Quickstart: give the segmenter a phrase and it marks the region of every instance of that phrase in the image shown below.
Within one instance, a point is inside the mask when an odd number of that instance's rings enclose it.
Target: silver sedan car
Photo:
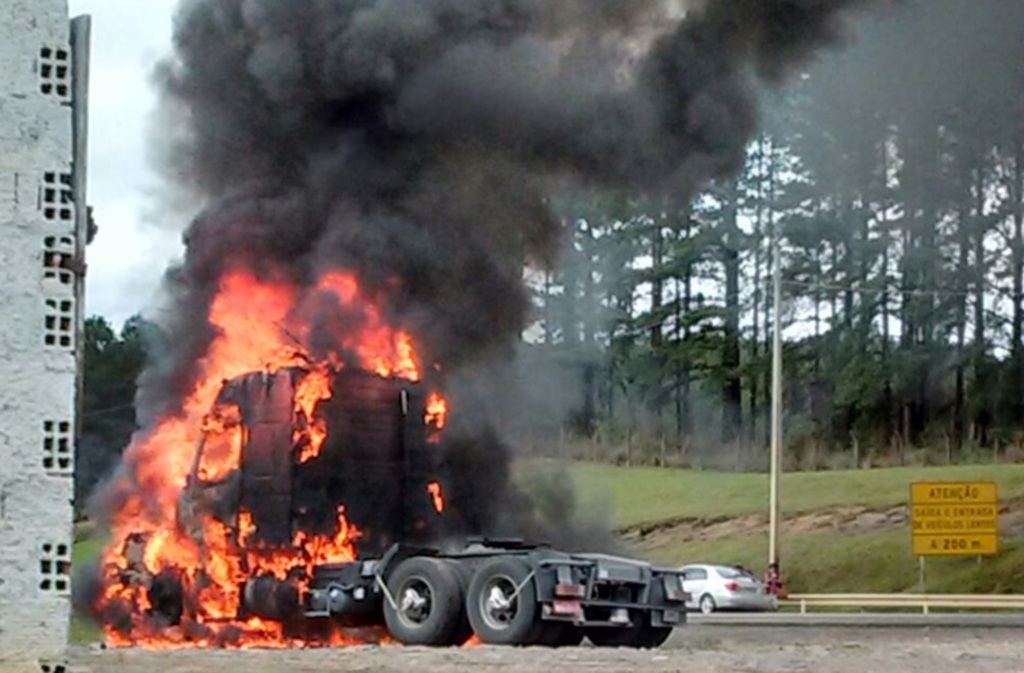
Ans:
[[[686,608],[708,614],[719,610],[772,611],[777,610],[777,601],[775,596],[767,593],[764,583],[751,573],[739,568],[723,565],[701,564],[690,564],[682,567],[684,589],[691,595]]]

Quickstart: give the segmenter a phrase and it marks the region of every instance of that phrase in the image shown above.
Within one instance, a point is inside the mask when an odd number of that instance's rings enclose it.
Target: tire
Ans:
[[[543,621],[538,625],[539,631],[535,633],[534,644],[544,647],[576,647],[580,645],[585,637],[582,629],[569,623],[554,621]]]
[[[671,635],[673,631],[673,627],[656,627],[650,626],[643,630],[642,634],[638,639],[638,643],[634,646],[641,649],[655,649],[661,647],[668,639]]]
[[[442,560],[441,562],[450,568],[458,580],[460,591],[460,599],[458,624],[453,634],[452,639],[454,645],[464,645],[474,634],[473,629],[469,622],[465,607],[465,597],[468,593],[469,585],[473,576],[472,569],[465,564],[452,560]]]
[[[638,630],[634,627],[593,627],[585,629],[586,638],[597,647],[607,647],[611,648],[626,647],[632,647]]]
[[[407,645],[446,646],[457,644],[461,624],[464,617],[463,608],[464,596],[461,583],[457,574],[446,562],[431,558],[413,557],[401,562],[387,581],[387,588],[398,606],[394,607],[386,598],[383,607],[385,621],[390,634],[401,643]]]
[[[578,627],[570,625],[563,625],[561,636],[554,645],[556,647],[577,647],[581,645],[584,639],[584,633],[582,629]]]
[[[469,587],[466,600],[466,612],[473,630],[483,643],[498,645],[531,645],[541,634],[536,589],[533,581],[527,581],[530,576],[530,570],[528,564],[517,557],[498,557],[483,564],[475,573]],[[520,593],[509,600],[517,587]]]
[[[148,592],[148,596],[151,606],[151,611],[159,616],[167,624],[171,626],[177,626],[181,624],[185,611],[185,596],[181,576],[174,570],[164,570],[153,577]]]
[[[587,637],[596,647],[623,647],[641,649],[651,649],[659,647],[670,637],[673,630],[672,627],[655,627],[648,624],[648,619],[646,615],[641,619],[636,621],[631,627],[593,627],[585,630]]]
[[[699,609],[702,614],[712,614],[717,610],[717,606],[712,596],[708,594],[704,594],[699,601]]]

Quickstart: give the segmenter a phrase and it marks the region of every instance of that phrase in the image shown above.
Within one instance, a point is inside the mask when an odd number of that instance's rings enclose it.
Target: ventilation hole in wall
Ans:
[[[71,432],[71,423],[67,421],[61,421],[43,420],[42,454],[42,466],[47,473],[56,476],[73,476],[74,470],[74,456]],[[60,555],[65,554],[67,550],[65,545],[58,545],[56,553]]]
[[[44,543],[40,546],[39,567],[39,588],[42,592],[58,594],[67,594],[70,587],[70,578],[71,564],[70,545],[63,543]]]
[[[45,305],[43,342],[45,346],[63,349],[74,348],[74,300],[66,300],[46,299]]]
[[[72,177],[72,173],[44,172],[39,194],[40,209],[47,220],[53,222],[62,223],[70,225],[73,219],[73,212],[74,197]]]
[[[74,257],[75,241],[71,236],[49,236],[44,239],[44,252],[43,256],[44,276],[45,280],[54,280],[63,285],[72,286],[74,279],[74,274],[72,270]]]
[[[55,49],[48,47],[42,47],[39,54],[39,83],[41,93],[48,96],[55,96],[63,102],[67,102],[70,98],[70,85],[69,52],[65,49]]]

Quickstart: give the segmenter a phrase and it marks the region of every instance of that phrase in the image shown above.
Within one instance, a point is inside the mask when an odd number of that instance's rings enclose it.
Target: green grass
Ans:
[[[74,553],[73,560],[76,565],[88,564],[97,558],[102,550],[104,539],[97,537],[86,537],[75,542],[73,553]]]
[[[768,511],[768,475],[703,472],[657,468],[631,468],[594,464],[572,464],[569,470],[580,501],[589,507],[608,502],[613,507],[612,522],[617,528],[684,517],[709,517],[732,516]],[[840,506],[890,507],[908,502],[910,482],[921,480],[997,481],[1001,500],[1024,496],[1024,465],[991,465],[993,466],[924,467],[783,474],[781,482],[780,495],[783,513],[793,514]],[[526,472],[542,468],[534,465],[522,468]]]
[[[102,639],[102,634],[99,628],[87,617],[76,613],[72,615],[70,627],[70,642],[78,644],[92,642],[96,642]],[[77,566],[85,565],[96,559],[100,554],[104,540],[99,537],[86,537],[75,541],[73,552],[73,563]]]

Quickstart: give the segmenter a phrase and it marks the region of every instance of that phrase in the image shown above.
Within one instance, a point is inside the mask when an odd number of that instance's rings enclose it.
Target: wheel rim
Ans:
[[[429,584],[423,579],[419,577],[410,577],[402,584],[396,597],[398,608],[396,612],[403,624],[415,628],[421,627],[429,618],[432,612],[433,604],[433,593]]]
[[[706,596],[701,599],[700,608],[703,614],[711,614],[714,610],[714,605],[713,600],[708,596]]]
[[[508,629],[518,612],[518,597],[516,593],[517,584],[507,575],[496,575],[488,580],[480,593],[479,604],[479,613],[488,627],[496,631]]]

